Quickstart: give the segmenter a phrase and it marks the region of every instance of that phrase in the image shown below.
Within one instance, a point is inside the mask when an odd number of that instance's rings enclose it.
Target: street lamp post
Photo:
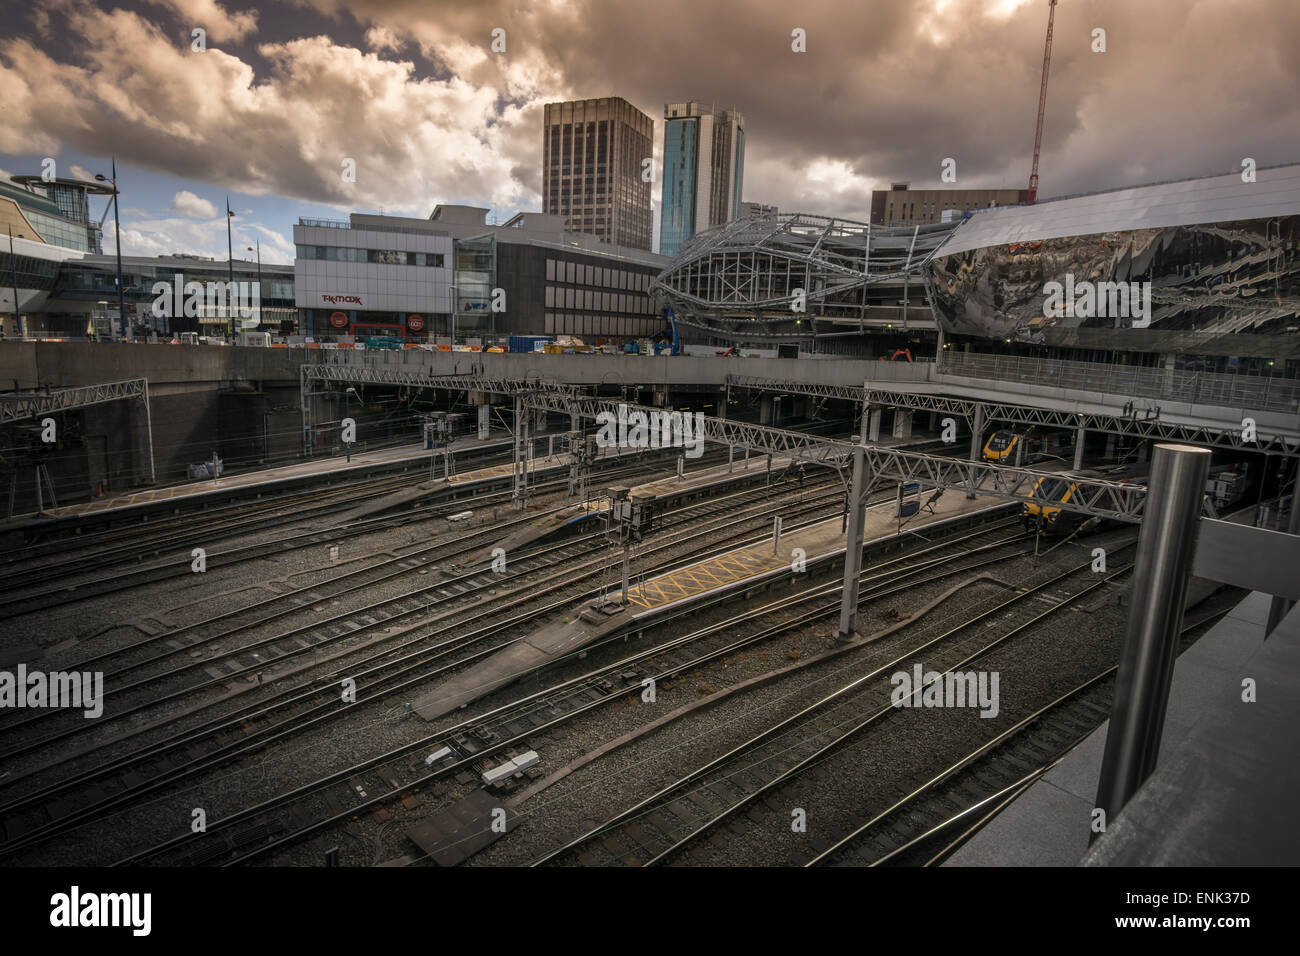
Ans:
[[[230,220],[235,216],[230,209],[228,195],[226,201],[228,244],[228,290],[233,290],[233,256],[231,226]],[[230,296],[229,291],[227,297],[228,302],[227,307],[229,314],[229,333],[233,339],[235,335],[234,311],[229,302]]]
[[[259,330],[263,319],[261,302],[262,298],[262,278],[260,258],[260,240],[256,240],[257,283],[258,295],[258,320]],[[248,251],[254,251],[254,247],[246,247]]]
[[[119,320],[122,324],[123,336],[126,341],[131,341],[130,327],[126,318],[124,306],[124,296],[121,254],[119,205],[118,199],[119,195],[116,179],[115,157],[112,157],[111,176],[107,178],[101,174],[96,174],[95,179],[101,182],[108,181],[112,183],[113,189],[113,201],[115,224],[115,247],[117,275],[116,279],[119,305]]]

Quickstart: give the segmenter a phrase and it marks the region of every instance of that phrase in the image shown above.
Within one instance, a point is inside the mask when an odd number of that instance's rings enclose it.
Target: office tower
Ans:
[[[649,251],[652,238],[651,183],[644,173],[653,150],[654,120],[618,96],[549,104],[545,105],[543,141],[543,213],[564,216],[568,230],[589,234],[612,244]]]
[[[744,166],[744,120],[735,110],[717,110],[713,105],[691,102],[665,105],[664,169],[661,198],[660,254],[673,256],[690,236],[739,218]]]

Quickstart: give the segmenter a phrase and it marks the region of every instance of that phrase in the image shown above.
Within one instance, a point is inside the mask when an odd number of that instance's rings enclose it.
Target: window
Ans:
[[[549,281],[555,281],[555,259],[546,259],[546,279]]]
[[[551,286],[547,286],[545,290],[545,306],[548,308],[555,306],[554,298],[555,300],[555,288]]]

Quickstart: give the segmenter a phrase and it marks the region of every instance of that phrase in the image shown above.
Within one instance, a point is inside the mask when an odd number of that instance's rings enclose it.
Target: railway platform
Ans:
[[[794,576],[795,549],[801,549],[807,566],[831,560],[844,553],[845,539],[842,517],[838,516],[787,531],[774,546],[772,538],[705,558],[684,567],[642,580],[630,588],[626,605],[616,600],[604,603],[587,601],[531,636],[515,642],[414,700],[411,708],[426,720],[434,720],[526,675],[615,634],[649,625],[657,617],[686,605]],[[937,500],[931,509],[905,521],[903,533],[908,534],[1007,506],[1005,501],[980,496],[969,500],[962,494],[948,494]],[[893,500],[867,507],[864,534],[864,548],[899,535],[898,505]]]
[[[167,504],[254,493],[260,490],[282,490],[295,484],[314,481],[325,475],[361,476],[374,471],[381,471],[428,459],[430,453],[422,444],[414,443],[390,448],[354,453],[349,461],[343,456],[319,458],[287,465],[133,492],[65,506],[46,508],[38,515],[17,516],[0,526],[0,530],[20,528],[43,522],[79,518],[116,512],[129,512]],[[512,443],[509,438],[483,442],[475,438],[464,438],[452,443],[453,451],[508,449]]]

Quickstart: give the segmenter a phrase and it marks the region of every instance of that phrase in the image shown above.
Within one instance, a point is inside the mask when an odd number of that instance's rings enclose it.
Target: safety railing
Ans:
[[[1300,412],[1300,381],[1291,378],[1199,372],[1183,370],[1112,365],[1049,359],[945,351],[936,367],[940,375],[955,375],[1009,382],[1101,392],[1110,394],[1257,410]]]

